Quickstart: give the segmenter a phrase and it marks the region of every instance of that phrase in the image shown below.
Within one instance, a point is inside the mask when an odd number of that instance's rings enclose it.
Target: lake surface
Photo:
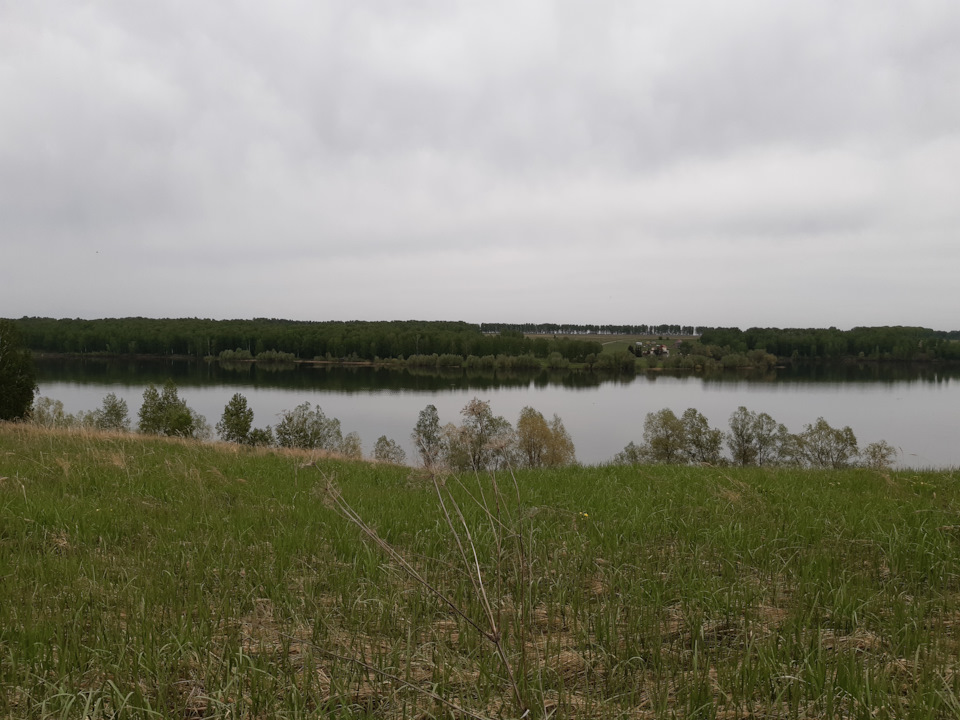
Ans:
[[[326,416],[340,418],[343,432],[358,431],[368,454],[381,434],[394,439],[406,450],[409,463],[415,459],[410,434],[420,412],[428,403],[437,406],[442,423],[461,421],[459,411],[474,397],[490,401],[493,412],[515,424],[522,407],[530,405],[549,418],[558,413],[575,443],[578,460],[587,464],[605,463],[632,441],[640,443],[645,415],[669,407],[678,415],[691,406],[700,410],[714,426],[727,431],[729,415],[741,404],[756,412],[766,412],[796,433],[822,415],[833,427],[851,426],[861,447],[882,439],[899,448],[901,467],[960,467],[960,368],[895,365],[816,366],[781,369],[767,373],[731,372],[707,376],[657,372],[615,377],[583,372],[508,374],[433,373],[365,367],[300,366],[291,370],[267,370],[248,365],[230,369],[202,362],[38,359],[39,394],[62,401],[68,413],[97,409],[110,391],[127,401],[134,425],[145,386],[175,380],[181,397],[214,426],[234,392],[242,393],[255,413],[254,426],[276,425],[279,414],[306,401],[322,408]]]

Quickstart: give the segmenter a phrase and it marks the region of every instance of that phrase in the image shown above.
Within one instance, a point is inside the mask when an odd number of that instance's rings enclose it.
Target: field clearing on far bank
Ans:
[[[960,710],[960,471],[938,473],[669,467],[601,467],[519,472],[515,476],[446,478],[439,491],[426,476],[406,468],[275,451],[144,437],[48,431],[0,423],[0,717],[181,718],[446,717],[457,715],[426,691],[484,717],[518,718],[527,707],[533,717],[575,718],[760,717],[950,718]],[[482,605],[438,504],[438,492],[462,509],[517,691],[492,643],[407,574],[332,507],[328,481],[384,539],[470,618],[484,624]],[[473,502],[484,497],[491,514]]]
[[[525,337],[532,338],[587,340],[600,342],[603,346],[603,353],[612,353],[618,351],[626,350],[637,342],[652,343],[659,340],[669,348],[673,348],[675,342],[685,340],[696,340],[698,336],[680,335],[669,335],[649,334],[645,335],[633,334],[618,335],[604,334],[526,334]]]

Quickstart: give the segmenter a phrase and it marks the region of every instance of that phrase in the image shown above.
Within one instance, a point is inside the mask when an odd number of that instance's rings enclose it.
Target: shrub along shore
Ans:
[[[730,415],[728,432],[710,426],[707,418],[694,408],[688,408],[679,418],[668,408],[646,414],[641,445],[631,442],[610,461],[615,464],[670,464],[809,467],[841,469],[859,464],[879,471],[894,465],[898,450],[885,441],[873,442],[861,450],[851,427],[833,428],[822,416],[796,434],[766,413],[757,413],[742,406]],[[494,414],[489,401],[473,398],[461,411],[462,423],[441,425],[435,405],[427,405],[420,413],[411,435],[420,464],[435,471],[439,467],[460,471],[480,471],[510,467],[558,467],[576,464],[575,445],[557,414],[548,422],[536,408],[523,407],[515,427],[504,417]],[[233,394],[215,427],[219,439],[244,445],[321,450],[352,459],[364,459],[361,437],[356,431],[343,434],[340,421],[306,402],[282,413],[276,427],[254,427],[254,412],[241,392]],[[144,391],[137,424],[139,433],[206,440],[214,433],[206,419],[190,408],[171,379],[161,389],[151,384]],[[99,409],[66,414],[62,402],[48,397],[37,397],[24,420],[40,427],[130,431],[131,425],[126,402],[109,392]],[[372,459],[403,464],[407,455],[394,439],[382,435],[375,443]]]
[[[4,422],[0,434],[0,718],[457,717],[652,718],[665,717],[951,717],[960,712],[960,570],[960,472],[630,465],[433,474],[399,465],[346,460],[319,450],[277,449],[134,434],[52,429]]]

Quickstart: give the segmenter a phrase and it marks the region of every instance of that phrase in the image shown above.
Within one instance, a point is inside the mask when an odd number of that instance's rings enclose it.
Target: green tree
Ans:
[[[363,458],[362,440],[358,432],[352,431],[344,436],[340,444],[339,452],[345,457],[358,460]]]
[[[839,429],[831,427],[821,416],[815,423],[806,425],[800,436],[802,453],[807,463],[813,467],[830,468],[845,468],[855,461],[859,453],[857,440],[852,430],[849,426]]]
[[[785,425],[778,423],[767,413],[756,413],[741,406],[731,415],[729,423],[730,429],[726,436],[733,463],[742,466],[751,465],[764,466],[790,464],[798,462],[798,437],[789,433]]]
[[[769,414],[762,412],[753,416],[753,426],[752,430],[755,450],[754,458],[757,465],[762,466],[783,464],[791,454],[788,449],[791,445],[789,434],[785,425],[777,423]]]
[[[411,436],[424,467],[429,468],[436,466],[440,459],[443,451],[443,434],[440,424],[437,409],[434,405],[428,404],[420,413],[415,427]]]
[[[769,353],[762,349],[756,349],[750,351],[746,354],[747,358],[754,367],[765,370],[770,369],[775,367],[777,362],[777,357]]]
[[[253,411],[248,406],[246,398],[241,393],[235,393],[225,407],[221,418],[216,427],[219,436],[224,441],[244,444],[248,444],[254,415]]]
[[[683,464],[686,459],[685,455],[687,442],[684,424],[670,409],[666,408],[654,413],[648,413],[644,421],[643,440],[641,451],[649,462],[657,464]]]
[[[682,356],[689,355],[693,353],[695,347],[693,343],[689,340],[682,340],[677,349],[678,354]]]
[[[519,462],[528,467],[556,467],[570,464],[576,460],[573,443],[559,416],[555,415],[549,424],[540,412],[530,407],[525,407],[521,410],[516,429],[516,446]]]
[[[462,426],[458,426],[453,423],[448,423],[441,428],[441,457],[444,465],[450,469],[460,471],[470,470],[472,466],[472,459],[469,434]]]
[[[549,354],[546,360],[546,366],[548,369],[555,370],[564,369],[570,366],[569,360],[560,353],[555,351]]]
[[[560,417],[555,413],[550,423],[550,438],[544,463],[549,467],[556,467],[576,463],[575,449],[572,439],[564,426]]]
[[[272,446],[275,442],[274,436],[272,428],[269,425],[264,428],[252,428],[247,439],[248,444],[252,446]]]
[[[632,373],[636,371],[637,365],[637,358],[631,353],[625,350],[621,350],[608,353],[604,352],[599,354],[596,361],[595,368],[599,371]]]
[[[897,453],[897,449],[884,440],[868,444],[864,449],[862,455],[862,464],[866,467],[876,470],[884,470],[890,468],[896,460]]]
[[[469,456],[471,468],[478,471],[483,470],[502,459],[508,458],[513,448],[514,441],[511,424],[501,416],[494,416],[489,402],[473,398],[461,411],[464,421],[460,428],[461,440],[465,443]]]
[[[551,439],[551,433],[550,428],[542,414],[531,407],[524,407],[521,411],[516,427],[517,439],[517,446],[522,463],[526,466],[535,468],[543,466]]]
[[[37,391],[35,370],[31,354],[24,346],[21,334],[16,324],[12,320],[0,319],[0,420],[14,420],[24,418],[30,409]]]
[[[340,452],[343,439],[339,420],[335,418],[327,418],[318,404],[313,410],[308,402],[304,402],[293,410],[284,412],[276,428],[276,441],[279,446],[287,448],[320,449],[336,452]]]
[[[688,460],[695,463],[704,463],[716,465],[722,462],[721,450],[723,439],[723,434],[721,430],[710,427],[707,418],[694,408],[688,408],[682,415],[681,420],[684,430],[684,436],[686,443],[685,452]]]
[[[187,406],[186,401],[179,397],[177,388],[172,380],[168,380],[160,392],[152,383],[144,390],[142,404],[138,414],[139,421],[138,426],[141,433],[202,439],[209,437],[210,429],[203,417]]]
[[[631,441],[623,450],[614,457],[613,463],[619,465],[635,465],[644,463],[646,459],[641,447]]]
[[[395,441],[382,434],[377,440],[375,444],[373,455],[376,460],[399,465],[403,464],[406,458],[406,453]]]
[[[101,407],[90,414],[90,422],[96,429],[106,431],[128,431],[130,427],[130,420],[128,414],[128,407],[125,400],[117,397],[115,393],[109,393],[104,398]]]
[[[27,416],[32,424],[48,428],[63,428],[74,427],[79,424],[76,416],[66,413],[62,401],[41,395],[34,402]]]
[[[732,413],[729,420],[730,431],[726,434],[727,444],[730,451],[733,464],[743,466],[754,465],[757,455],[755,429],[756,425],[755,418],[756,414],[750,411],[745,406],[741,406]]]

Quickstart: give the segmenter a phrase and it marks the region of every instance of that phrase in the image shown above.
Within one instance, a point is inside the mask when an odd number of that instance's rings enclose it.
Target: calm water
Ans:
[[[440,374],[365,368],[302,367],[284,371],[268,371],[249,366],[232,370],[206,363],[85,360],[42,360],[38,362],[39,394],[61,400],[68,412],[93,410],[110,391],[126,400],[134,423],[145,386],[172,378],[189,405],[214,425],[234,392],[242,393],[255,413],[255,426],[276,425],[278,414],[305,401],[320,405],[326,414],[340,419],[344,433],[357,430],[368,453],[379,436],[386,435],[404,446],[411,461],[414,455],[409,437],[420,410],[431,403],[437,406],[442,423],[460,421],[459,412],[473,396],[490,401],[493,411],[515,423],[521,409],[529,404],[549,418],[555,413],[561,417],[576,446],[578,460],[590,464],[608,461],[630,441],[640,442],[645,414],[668,407],[678,414],[694,406],[715,426],[726,430],[729,416],[740,404],[756,412],[766,412],[796,433],[822,415],[833,427],[851,426],[862,446],[882,438],[900,449],[903,467],[960,467],[960,368],[885,366],[812,367],[761,374],[733,372],[710,376],[651,373],[613,379],[590,373],[543,373],[532,375],[474,375],[455,372]]]

